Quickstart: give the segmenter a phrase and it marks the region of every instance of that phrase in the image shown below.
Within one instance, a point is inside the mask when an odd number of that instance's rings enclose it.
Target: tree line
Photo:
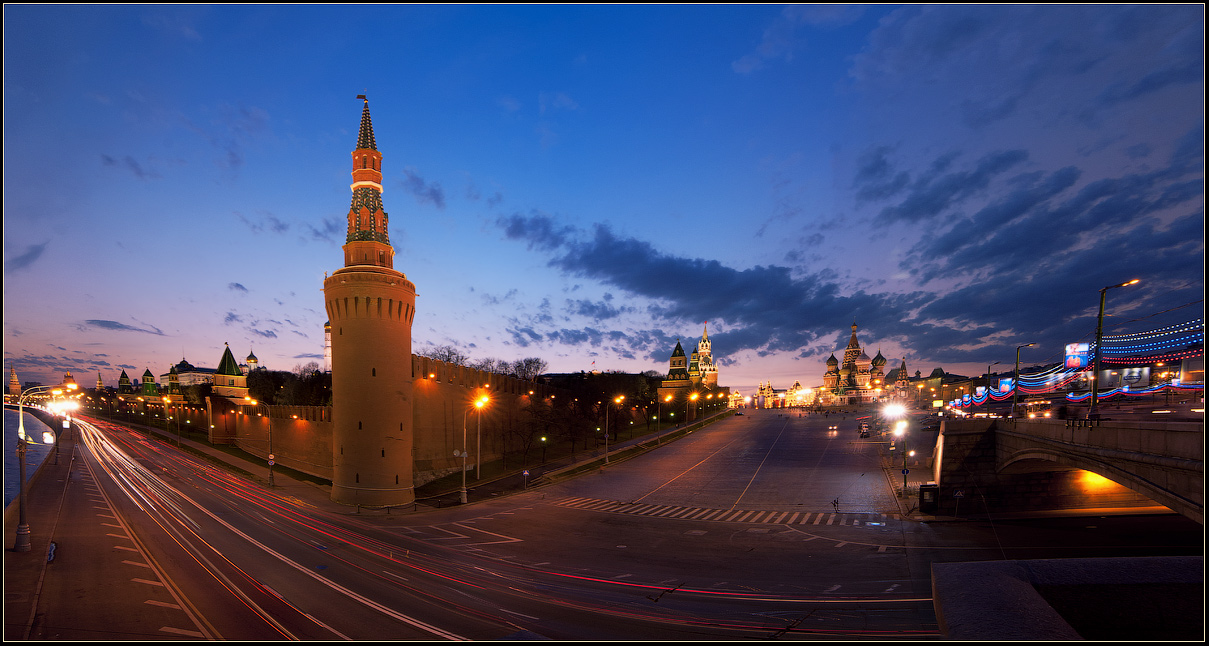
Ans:
[[[417,355],[454,365],[463,366],[482,371],[511,376],[524,380],[532,381],[545,372],[548,365],[546,361],[537,357],[532,357],[511,361],[494,358],[487,358],[473,360],[454,345],[441,345],[417,353]]]

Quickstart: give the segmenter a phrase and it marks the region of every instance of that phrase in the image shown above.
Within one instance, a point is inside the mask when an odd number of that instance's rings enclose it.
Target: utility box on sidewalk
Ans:
[[[919,509],[921,513],[933,514],[937,511],[938,507],[939,486],[935,483],[929,483],[925,484],[921,484],[919,488]]]

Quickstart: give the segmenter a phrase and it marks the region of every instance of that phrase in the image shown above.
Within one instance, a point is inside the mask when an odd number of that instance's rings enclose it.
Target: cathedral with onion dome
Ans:
[[[858,327],[854,321],[851,327],[852,332],[848,344],[844,350],[842,361],[837,359],[834,353],[826,360],[827,369],[823,377],[823,385],[818,395],[819,403],[823,405],[836,405],[869,403],[882,400],[886,396],[895,394],[897,377],[893,380],[888,380],[885,370],[887,361],[880,351],[871,359],[862,348],[857,337]],[[905,372],[905,359],[901,370]]]

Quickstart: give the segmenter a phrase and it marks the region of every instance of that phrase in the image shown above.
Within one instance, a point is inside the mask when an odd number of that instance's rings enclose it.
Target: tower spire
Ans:
[[[363,94],[358,96],[364,103],[356,147],[352,154],[352,201],[348,215],[348,236],[343,248],[346,265],[324,278],[324,294],[328,323],[325,327],[325,339],[330,339],[330,367],[332,375],[332,500],[345,504],[384,506],[414,503],[413,391],[411,327],[415,316],[415,285],[393,266],[393,251],[387,233],[387,217],[381,202],[382,183],[381,154],[376,148],[367,98]]]
[[[388,230],[388,216],[383,208],[381,195],[382,191],[381,153],[376,148],[367,96],[357,95],[364,103],[356,147],[352,154],[352,196],[348,219],[346,242],[344,246],[345,266],[370,265],[392,268],[394,251],[390,244]]]

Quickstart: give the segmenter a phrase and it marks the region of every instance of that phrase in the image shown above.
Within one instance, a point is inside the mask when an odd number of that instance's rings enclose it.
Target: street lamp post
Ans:
[[[663,402],[666,401],[670,403],[673,398],[673,396],[669,394],[659,401],[658,406],[658,410],[657,417],[658,415],[657,426],[656,431],[658,432],[661,428],[662,419],[661,416],[661,407]]]
[[[1088,413],[1088,419],[1098,419],[1098,398],[1099,374],[1101,358],[1102,328],[1107,290],[1128,286],[1138,283],[1140,279],[1135,279],[1120,284],[1107,286],[1100,290],[1099,308],[1096,332],[1096,344],[1092,374],[1091,395],[1091,401]]]
[[[906,420],[899,419],[895,424],[893,431],[896,441],[902,442],[900,447],[903,457],[903,478],[904,482],[903,491],[904,496],[906,495],[907,485],[907,453],[905,445],[905,437],[906,429],[908,424]]]
[[[487,395],[484,395],[475,401],[474,405],[477,410],[476,453],[476,472],[475,479],[478,480],[480,476],[481,454],[481,418],[482,410],[490,400]]]
[[[47,391],[56,396],[64,391],[58,386],[36,386],[18,395],[18,434],[16,450],[19,464],[19,490],[18,494],[19,508],[19,514],[14,551],[19,552],[29,552],[31,548],[31,537],[26,515],[27,501],[25,485],[26,479],[26,454],[28,442],[23,423],[23,404],[26,398],[37,392]],[[57,441],[57,437],[53,439],[47,437],[48,433],[43,436],[44,442]],[[72,391],[77,387],[75,383],[67,383],[66,387]]]
[[[603,406],[605,406],[606,417],[604,430],[605,448],[605,460],[606,466],[609,462],[609,451],[608,447],[609,433],[609,425],[608,421],[609,413],[609,407],[607,403]],[[625,395],[620,395],[611,400],[620,407],[621,402],[625,399]]]
[[[1019,374],[1020,350],[1025,347],[1030,347],[1036,345],[1033,343],[1018,346],[1016,350],[1016,354],[1013,385],[1013,398],[1011,407],[1009,417],[1014,418],[1014,412],[1018,398],[1019,388]]]
[[[990,368],[995,365],[1002,363],[999,361],[997,361],[992,364],[989,364],[987,368],[986,378],[987,386],[988,395],[991,389],[991,377]]]
[[[469,409],[464,411],[463,436],[463,450],[459,453],[456,449],[454,453],[455,457],[461,457],[462,461],[462,482],[459,499],[460,504],[465,504],[468,502],[466,478],[466,460],[468,456],[467,445],[467,432],[466,428]]]

